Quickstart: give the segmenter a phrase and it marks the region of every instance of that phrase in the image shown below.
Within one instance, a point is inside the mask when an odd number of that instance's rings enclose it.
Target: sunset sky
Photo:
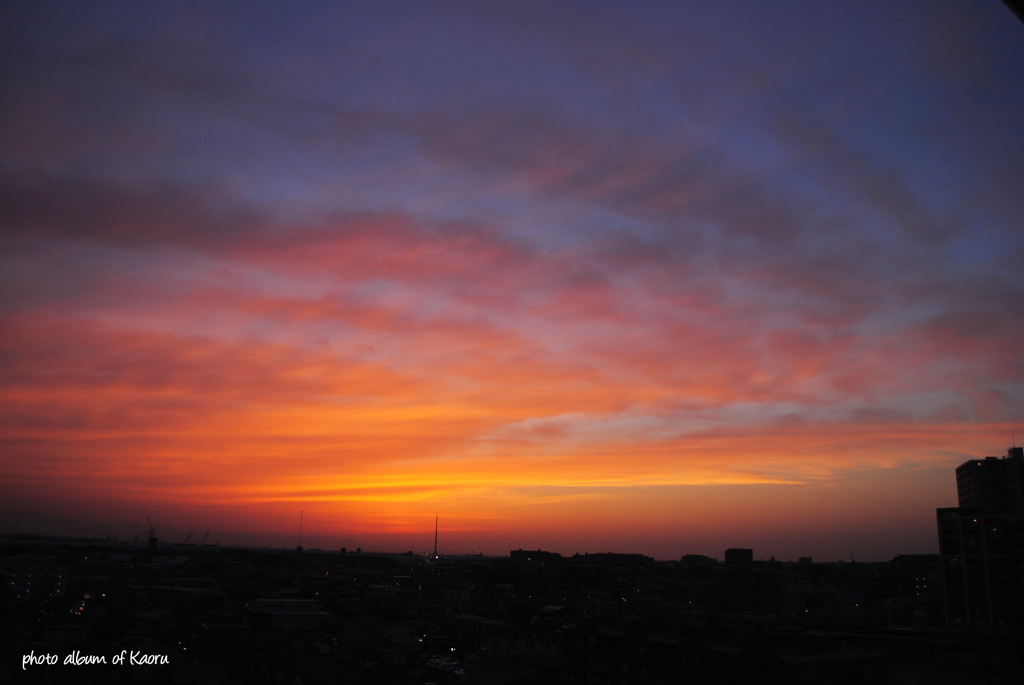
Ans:
[[[296,544],[300,514],[306,546],[427,551],[439,515],[441,552],[507,553],[510,548],[638,552],[665,559],[751,546],[757,558],[874,559],[936,551],[935,507],[956,505],[954,467],[970,457],[1001,454],[1024,433],[1024,25],[1000,2],[850,2],[2,3],[0,24],[0,532],[141,536],[149,515],[163,541],[178,542],[195,526],[222,544]]]

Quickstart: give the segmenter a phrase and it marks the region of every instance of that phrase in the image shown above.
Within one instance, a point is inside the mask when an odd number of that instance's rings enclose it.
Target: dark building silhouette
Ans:
[[[734,548],[726,549],[724,553],[725,563],[729,565],[736,565],[753,564],[753,553],[752,549]]]
[[[696,554],[684,554],[681,558],[681,562],[684,566],[689,568],[694,567],[712,567],[718,564],[716,559],[704,555]]]
[[[959,508],[938,508],[937,517],[946,624],[972,627],[1019,628],[1024,614],[1024,558],[1021,541],[1024,536],[1024,456],[1022,448],[1011,446],[1005,458],[988,457],[965,462],[956,469]]]
[[[642,554],[624,553],[608,553],[594,553],[574,554],[572,560],[577,563],[585,564],[602,567],[640,568],[653,565],[655,560]]]
[[[1006,457],[1001,458],[993,457],[968,461],[956,468],[958,499],[960,507],[976,507],[990,513],[1024,516],[1024,447],[1010,447]]]
[[[518,549],[510,551],[510,557],[513,561],[524,562],[551,563],[562,559],[562,555],[559,553],[541,550],[539,549],[535,551]]]

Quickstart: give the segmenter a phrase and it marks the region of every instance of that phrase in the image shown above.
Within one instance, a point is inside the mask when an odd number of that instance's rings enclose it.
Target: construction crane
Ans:
[[[194,534],[198,531],[198,527],[192,527],[187,534],[182,544],[187,544]]]
[[[155,526],[147,514],[147,519],[148,527],[147,531],[148,541],[148,545],[151,550],[155,550],[157,546],[156,530],[162,521],[159,521]]]
[[[209,535],[212,530],[212,527],[210,527],[204,536],[202,540],[201,545],[205,545],[207,539]]]

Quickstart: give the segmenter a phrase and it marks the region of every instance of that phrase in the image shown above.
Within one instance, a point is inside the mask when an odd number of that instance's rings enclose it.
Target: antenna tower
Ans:
[[[302,529],[303,517],[304,511],[300,511],[300,524],[299,529],[298,544],[297,548],[300,552],[302,549],[301,541]]]
[[[435,536],[434,543],[433,558],[436,559],[438,558],[437,544],[438,534],[438,517],[435,513]]]

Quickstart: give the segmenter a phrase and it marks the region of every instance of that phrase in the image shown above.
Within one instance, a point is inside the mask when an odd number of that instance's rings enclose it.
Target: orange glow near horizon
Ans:
[[[814,511],[815,526],[840,525],[851,513],[841,494],[821,499],[814,492],[854,488],[873,473],[889,470],[896,478],[913,478],[914,471],[945,471],[963,455],[974,454],[994,436],[1011,431],[1012,424],[961,425],[839,422],[828,427],[782,418],[743,425],[715,418],[718,409],[744,397],[725,398],[720,387],[704,398],[690,385],[687,397],[692,424],[679,426],[674,391],[639,374],[618,382],[594,380],[592,371],[554,374],[545,365],[526,359],[518,374],[500,371],[496,380],[487,367],[452,373],[447,359],[436,374],[332,356],[328,351],[249,341],[220,348],[209,339],[177,339],[77,326],[73,337],[82,356],[81,369],[66,360],[59,375],[44,374],[44,359],[21,367],[31,382],[9,382],[0,398],[8,418],[4,433],[18,445],[18,466],[9,470],[8,496],[79,499],[98,511],[115,492],[117,507],[137,520],[153,509],[169,520],[208,522],[288,536],[295,510],[308,512],[307,536],[377,540],[380,547],[422,537],[429,511],[443,511],[447,542],[481,550],[501,539],[519,547],[534,539],[560,546],[600,544],[593,531],[626,545],[642,529],[649,549],[666,550],[665,539],[689,534],[679,524],[713,518],[716,534],[741,536],[754,519],[767,528],[805,525],[793,508]],[[884,507],[883,494],[867,491],[864,508]],[[47,321],[36,335],[51,335],[63,322]],[[128,364],[117,360],[117,355],[134,356]]]

